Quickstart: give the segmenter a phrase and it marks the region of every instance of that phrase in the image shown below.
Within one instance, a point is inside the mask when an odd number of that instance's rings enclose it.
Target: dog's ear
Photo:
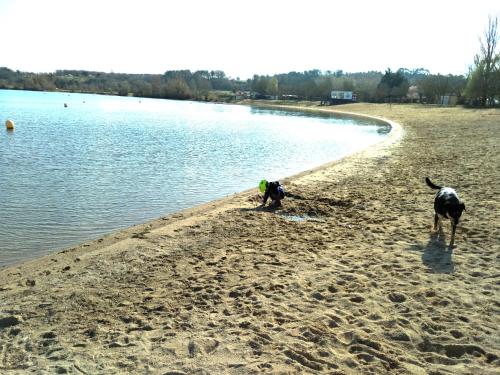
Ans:
[[[463,210],[465,211],[466,209],[465,208],[465,204],[463,203],[461,203],[460,206],[462,209]]]

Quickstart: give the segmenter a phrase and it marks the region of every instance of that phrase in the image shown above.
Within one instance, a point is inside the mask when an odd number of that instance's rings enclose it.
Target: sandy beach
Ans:
[[[146,223],[33,261],[0,269],[0,374],[8,374],[236,374],[468,374],[499,374],[500,358],[500,110],[481,110],[413,105],[355,104],[312,109],[345,111],[385,118],[399,124],[385,141],[346,158],[282,181],[290,194],[278,210],[260,209],[257,188]],[[426,175],[437,184],[454,187],[466,205],[453,248],[449,248],[450,226],[446,221],[442,233],[432,232],[434,191],[424,184]]]

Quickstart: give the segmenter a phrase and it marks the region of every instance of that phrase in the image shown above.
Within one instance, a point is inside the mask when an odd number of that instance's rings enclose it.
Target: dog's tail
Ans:
[[[428,186],[433,189],[440,189],[443,187],[439,186],[438,186],[432,183],[428,177],[426,177],[425,180]]]

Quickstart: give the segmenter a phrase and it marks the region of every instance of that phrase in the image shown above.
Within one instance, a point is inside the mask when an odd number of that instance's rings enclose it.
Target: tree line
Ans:
[[[294,72],[270,76],[254,76],[250,87],[255,91],[271,97],[281,96],[303,98],[309,100],[323,100],[328,97],[331,91],[355,91],[358,100],[369,102],[395,101],[435,103],[440,104],[445,96],[455,95],[458,104],[467,104],[473,106],[500,106],[500,61],[498,19],[490,16],[487,27],[480,41],[480,51],[474,58],[474,62],[466,76],[433,74],[423,68],[410,70],[402,68],[393,73],[389,68],[385,72],[347,73],[340,71],[324,73],[318,70],[312,70],[300,73]]]
[[[59,91],[93,93],[115,95],[187,100],[228,100],[236,98],[238,93],[252,92],[265,97],[281,97],[308,100],[324,100],[329,98],[331,90],[351,91],[355,92],[359,101],[376,102],[391,100],[412,100],[425,98],[430,103],[436,102],[440,95],[454,93],[461,96],[468,81],[464,76],[449,76],[433,75],[424,69],[409,70],[401,69],[393,73],[389,68],[385,73],[377,72],[350,73],[313,70],[302,72],[292,72],[270,76],[256,76],[245,81],[228,78],[223,71],[200,71],[192,72],[188,70],[168,71],[162,75],[142,74],[109,73],[78,70],[59,70],[54,73],[35,73],[14,71],[5,67],[0,67],[0,89],[14,89],[40,91]],[[409,96],[411,86],[417,86],[418,96]]]
[[[423,68],[413,70],[402,68],[394,72],[388,69],[383,73],[376,71],[352,73],[345,73],[341,70],[324,72],[316,69],[302,72],[291,72],[269,76],[256,75],[251,79],[243,80],[230,78],[222,71],[201,70],[193,72],[186,70],[167,71],[163,74],[139,74],[109,73],[79,70],[59,70],[53,73],[34,73],[15,71],[5,67],[0,67],[0,89],[16,89],[42,91],[64,91],[185,100],[228,101],[242,99],[241,93],[253,93],[256,97],[313,100],[327,100],[332,90],[341,91],[354,91],[358,101],[371,102],[396,102],[410,101],[415,102],[438,103],[443,95],[456,95],[459,103],[477,106],[494,106],[499,104],[500,94],[500,54],[498,50],[498,19],[490,18],[486,32],[480,42],[480,52],[474,57],[474,64],[466,76],[433,74]]]
[[[0,71],[0,88],[7,89],[15,89],[39,91],[63,91],[105,94],[126,96],[131,95],[141,97],[177,99],[203,99],[208,97],[212,91],[231,91],[245,88],[246,83],[238,80],[229,79],[223,71],[197,71],[193,73],[188,70],[168,71],[163,74],[138,74],[110,73],[80,70],[58,70],[53,73],[35,73],[15,71],[1,66]]]
[[[441,96],[453,94],[461,99],[467,83],[467,78],[460,75],[435,75],[422,68],[411,70],[402,68],[393,73],[389,68],[383,73],[375,71],[362,73],[324,72],[313,70],[300,73],[294,72],[272,76],[254,76],[251,87],[253,91],[270,96],[286,97],[295,96],[299,99],[312,100],[323,100],[329,97],[332,90],[339,91],[353,91],[357,96],[357,101],[372,102],[397,101],[402,102],[415,102],[438,103]]]

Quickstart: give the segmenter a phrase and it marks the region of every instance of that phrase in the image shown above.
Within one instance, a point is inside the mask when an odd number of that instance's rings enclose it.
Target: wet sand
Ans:
[[[46,257],[0,270],[0,374],[50,373],[103,374],[253,374],[257,373],[400,374],[496,374],[500,366],[500,151],[500,111],[429,107],[416,105],[378,105],[358,104],[326,108],[384,117],[400,124],[388,140],[354,155],[283,181],[290,195],[278,210],[260,209],[257,188],[116,233]],[[457,231],[454,249],[448,247],[450,224],[445,222],[442,233],[432,233],[434,192],[424,184],[426,175],[437,184],[455,187],[467,207]]]

